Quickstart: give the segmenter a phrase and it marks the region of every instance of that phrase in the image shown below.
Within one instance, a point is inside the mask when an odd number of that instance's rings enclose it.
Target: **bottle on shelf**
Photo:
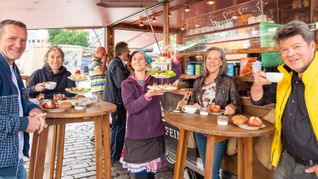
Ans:
[[[187,74],[190,75],[194,75],[195,71],[195,67],[194,64],[188,64],[187,67]]]
[[[195,75],[201,75],[202,69],[201,64],[196,64],[195,67]]]
[[[227,66],[227,75],[233,77],[234,77],[234,64],[232,63],[228,63]]]

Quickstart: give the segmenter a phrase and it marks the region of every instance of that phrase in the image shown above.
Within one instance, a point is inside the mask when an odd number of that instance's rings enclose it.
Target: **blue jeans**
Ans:
[[[217,143],[215,143],[214,148],[214,152],[213,169],[213,179],[219,179],[221,164],[225,149],[226,149],[227,144],[227,140]],[[201,158],[204,166],[205,164],[206,149],[207,137],[204,135],[200,133],[194,133],[195,138],[197,147]]]
[[[27,173],[25,169],[23,164],[24,164],[23,160],[21,159],[19,162],[17,176],[0,176],[0,179],[26,179],[27,177]]]

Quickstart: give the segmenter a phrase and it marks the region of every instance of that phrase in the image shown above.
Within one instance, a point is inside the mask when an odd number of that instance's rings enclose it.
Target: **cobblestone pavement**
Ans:
[[[65,144],[63,165],[62,172],[62,179],[92,179],[96,178],[95,155],[94,148],[94,144],[89,141],[93,133],[93,123],[75,123],[66,125]],[[127,170],[122,168],[121,163],[117,163],[113,164],[112,169],[112,175],[111,173],[113,179],[126,179],[135,178],[134,174],[130,174]],[[156,174],[156,179],[171,179],[173,175],[169,170],[164,170]],[[26,168],[28,168],[29,161],[26,161]]]

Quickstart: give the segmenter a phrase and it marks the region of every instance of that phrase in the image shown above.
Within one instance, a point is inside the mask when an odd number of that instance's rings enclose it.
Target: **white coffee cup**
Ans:
[[[191,105],[184,105],[186,106],[182,107],[182,111],[188,113],[195,113],[197,110],[197,108]]]
[[[266,72],[265,75],[267,80],[273,83],[276,83],[282,80],[283,76],[283,74],[278,72]]]
[[[252,63],[252,67],[253,73],[254,74],[260,71],[262,71],[262,62],[258,61],[256,61]]]
[[[256,18],[256,22],[266,22],[267,20],[267,16],[263,14],[264,15],[258,15]]]
[[[52,81],[48,81],[50,82],[45,82],[44,84],[45,88],[51,90],[55,89],[57,83]]]

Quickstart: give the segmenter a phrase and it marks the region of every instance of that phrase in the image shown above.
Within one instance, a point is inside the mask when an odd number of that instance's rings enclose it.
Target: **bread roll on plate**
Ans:
[[[238,125],[246,124],[248,121],[249,120],[248,117],[247,117],[243,115],[235,115],[231,118],[232,120],[232,121],[236,123]]]
[[[254,116],[251,116],[248,121],[248,124],[249,126],[260,127],[263,125],[263,121],[259,118]]]

